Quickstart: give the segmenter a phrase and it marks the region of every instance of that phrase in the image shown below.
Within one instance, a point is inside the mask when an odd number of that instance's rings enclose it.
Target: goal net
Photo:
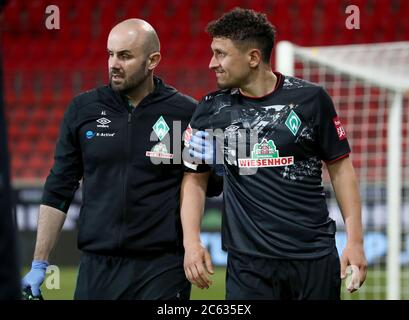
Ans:
[[[409,135],[409,42],[388,43],[321,47],[300,47],[287,42],[280,42],[277,47],[276,68],[282,73],[295,76],[324,86],[333,99],[337,112],[345,127],[352,150],[351,157],[359,180],[361,193],[365,251],[369,267],[366,281],[362,288],[353,294],[347,292],[343,282],[342,299],[409,299]],[[327,201],[331,216],[337,223],[337,247],[340,254],[345,246],[346,238],[345,227],[327,173],[324,171],[324,182],[327,192]]]

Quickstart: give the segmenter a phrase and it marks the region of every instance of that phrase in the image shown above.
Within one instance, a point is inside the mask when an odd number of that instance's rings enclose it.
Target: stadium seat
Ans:
[[[51,156],[54,150],[55,146],[53,143],[52,143],[47,139],[43,137],[38,141],[38,142],[35,147],[35,148],[37,152],[45,157]]]
[[[31,180],[40,178],[39,174],[38,169],[43,163],[43,161],[35,156],[31,156],[27,159],[25,167],[21,169],[21,173],[22,177],[23,178],[27,180]]]
[[[31,122],[32,124],[33,122],[36,126],[43,127],[47,122],[48,118],[48,114],[47,114],[45,109],[41,108],[36,108],[32,113],[30,118]]]
[[[18,143],[17,143],[15,147],[12,148],[17,152],[13,155],[17,156],[20,156],[24,157],[30,155],[33,149],[33,146],[31,142],[27,140],[22,140]]]
[[[22,33],[22,17],[21,13],[23,10],[24,5],[21,1],[17,0],[10,0],[4,10],[4,29],[6,33],[11,33],[15,35],[18,34]]]
[[[23,175],[23,169],[27,167],[27,163],[26,162],[23,158],[16,155],[16,153],[12,153],[10,158],[11,160],[11,173],[13,177],[20,177],[20,179]]]
[[[21,129],[16,125],[12,123],[9,123],[8,126],[8,144],[11,145],[16,145],[21,138],[22,138]]]
[[[50,126],[47,126],[44,133],[45,133],[45,137],[50,141],[54,143],[56,142],[59,134],[59,126],[52,125],[48,125]]]
[[[27,18],[26,21],[26,30],[32,33],[39,34],[44,31],[45,21],[46,16],[45,13],[47,6],[47,1],[43,0],[32,0],[27,2],[27,6],[25,6]]]
[[[13,124],[17,124],[20,126],[25,126],[28,121],[28,116],[27,112],[24,108],[20,107],[13,110],[12,114],[13,114],[12,118],[13,120]]]
[[[35,141],[39,138],[40,132],[40,128],[37,124],[30,122],[28,126],[26,128],[24,132],[25,134],[25,138],[32,142]]]

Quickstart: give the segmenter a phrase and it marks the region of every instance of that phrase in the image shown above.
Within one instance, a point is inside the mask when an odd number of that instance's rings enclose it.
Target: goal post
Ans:
[[[409,138],[403,135],[403,128],[409,128],[407,114],[409,110],[408,96],[409,88],[409,42],[405,42],[315,47],[302,47],[284,41],[277,44],[276,69],[286,75],[293,75],[324,86],[328,91],[343,122],[353,151],[351,156],[359,178],[362,199],[365,237],[365,249],[370,251],[369,263],[370,267],[366,284],[356,296],[347,295],[343,289],[343,298],[384,299],[409,299],[409,272],[401,260],[401,250],[409,250],[402,244],[402,240],[409,243],[407,235],[409,227],[408,210],[403,208],[402,203],[408,204],[409,198],[402,199],[402,194],[406,195],[403,177],[409,170],[405,167],[408,163],[403,148],[408,149]],[[336,219],[338,228],[343,230],[343,223],[334,214],[334,210],[330,210],[331,216]],[[328,176],[324,174],[324,182],[329,193],[333,193],[328,183]],[[332,194],[329,207],[334,208],[334,198]]]
[[[387,299],[394,300],[400,299],[400,263],[401,241],[400,215],[401,209],[402,171],[401,165],[402,143],[402,127],[401,123],[402,115],[402,105],[403,97],[401,92],[396,92],[391,95],[391,105],[388,120],[388,166],[387,189],[388,227],[388,244],[387,267]]]

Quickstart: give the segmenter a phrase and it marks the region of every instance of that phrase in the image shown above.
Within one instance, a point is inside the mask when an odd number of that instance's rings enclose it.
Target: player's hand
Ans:
[[[341,265],[341,279],[345,279],[350,272],[350,280],[347,284],[347,290],[351,293],[359,289],[365,281],[367,272],[367,263],[364,252],[362,243],[354,244],[347,243],[347,245],[344,250],[341,257],[340,261]]]
[[[202,289],[207,288],[212,284],[210,277],[214,272],[212,264],[210,255],[207,249],[199,242],[185,246],[184,265],[185,274],[188,280],[193,284]]]
[[[46,272],[46,270],[49,264],[47,261],[35,260],[33,260],[31,269],[25,276],[22,280],[22,289],[25,290],[29,288],[30,288],[33,296],[35,297],[39,297],[41,296],[41,292],[40,287],[42,284],[45,278]]]

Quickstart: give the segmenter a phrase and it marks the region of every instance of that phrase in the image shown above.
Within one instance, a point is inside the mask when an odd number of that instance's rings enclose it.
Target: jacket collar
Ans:
[[[154,75],[154,82],[155,86],[154,91],[143,98],[138,107],[146,107],[152,104],[154,104],[166,99],[176,94],[178,91],[174,88],[164,83],[162,79]],[[128,101],[126,97],[119,92],[112,89],[111,84],[98,88],[100,94],[102,99],[113,107],[117,108],[124,111],[128,109]]]

